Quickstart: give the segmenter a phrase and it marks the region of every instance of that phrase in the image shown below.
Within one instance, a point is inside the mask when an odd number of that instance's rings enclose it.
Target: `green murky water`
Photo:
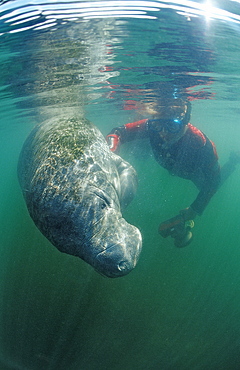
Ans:
[[[140,260],[135,270],[122,279],[106,279],[81,260],[58,252],[35,227],[27,212],[17,180],[16,168],[19,152],[27,135],[37,122],[62,112],[85,109],[87,117],[106,135],[112,127],[140,118],[138,110],[131,109],[138,100],[154,95],[161,84],[167,82],[187,92],[192,101],[192,123],[204,131],[217,145],[221,165],[226,161],[231,150],[239,149],[240,128],[239,123],[239,59],[240,55],[239,38],[240,26],[219,20],[207,23],[190,20],[175,13],[160,11],[156,19],[82,20],[54,26],[50,29],[7,33],[8,24],[0,17],[0,25],[4,31],[0,39],[1,80],[0,151],[0,217],[1,221],[0,240],[1,255],[0,270],[0,370],[56,370],[133,369],[171,370],[240,369],[240,239],[239,235],[240,203],[239,190],[240,166],[232,175],[214,197],[203,215],[196,220],[193,242],[186,248],[176,249],[170,239],[162,239],[157,231],[160,222],[177,214],[179,210],[189,205],[198,192],[190,182],[170,175],[155,162],[146,143],[138,152],[130,144],[123,149],[122,156],[133,164],[139,174],[139,186],[137,196],[124,214],[127,220],[140,228],[143,236],[143,248]],[[236,14],[238,9],[237,3],[232,3]]]

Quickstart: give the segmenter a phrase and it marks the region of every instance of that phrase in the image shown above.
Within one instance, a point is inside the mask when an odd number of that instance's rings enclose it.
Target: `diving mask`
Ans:
[[[151,119],[149,120],[148,121],[148,126],[150,130],[157,132],[159,132],[163,130],[163,128],[170,133],[176,134],[174,133],[179,133],[185,124],[185,120],[183,119]]]

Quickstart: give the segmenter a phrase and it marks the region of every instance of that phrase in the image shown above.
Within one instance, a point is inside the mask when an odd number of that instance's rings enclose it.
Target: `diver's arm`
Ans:
[[[207,206],[211,199],[218,189],[221,181],[220,167],[218,162],[216,162],[215,167],[210,170],[206,172],[206,179],[197,197],[191,205],[190,208],[194,211],[195,211],[197,215],[201,215]]]
[[[109,147],[112,152],[116,152],[119,149],[120,145],[126,142],[134,140],[136,137],[140,135],[140,137],[145,137],[147,132],[147,125],[148,119],[145,119],[137,121],[129,123],[128,123],[122,126],[114,128],[107,136],[106,139]]]
[[[201,149],[200,164],[201,162],[201,169],[204,175],[205,180],[202,185],[200,189],[199,193],[194,201],[190,206],[191,207],[179,212],[184,216],[185,220],[195,219],[196,215],[201,215],[207,206],[211,199],[218,189],[220,185],[221,181],[221,175],[220,166],[218,161],[218,157],[216,149],[214,143],[205,136],[206,140],[205,145]]]

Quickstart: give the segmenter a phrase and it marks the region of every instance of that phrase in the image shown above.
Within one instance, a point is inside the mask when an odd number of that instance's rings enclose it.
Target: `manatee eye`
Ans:
[[[100,206],[100,207],[102,210],[106,208],[107,206],[108,205],[104,202],[102,202]]]
[[[106,194],[99,193],[95,193],[99,199],[99,207],[100,209],[104,209],[112,206],[111,205],[110,199],[107,199],[109,198],[104,195]]]
[[[110,202],[106,197],[101,194],[100,196],[98,193],[98,197],[100,198],[100,209],[102,209],[102,210],[110,206]]]

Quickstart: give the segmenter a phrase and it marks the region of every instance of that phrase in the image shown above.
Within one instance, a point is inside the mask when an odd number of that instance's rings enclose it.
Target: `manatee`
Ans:
[[[60,251],[81,258],[101,274],[108,277],[118,277],[126,275],[136,266],[141,250],[142,244],[141,233],[136,227],[128,223],[122,216],[121,209],[127,206],[133,197],[137,186],[137,177],[136,172],[132,166],[117,155],[110,151],[102,134],[91,122],[81,116],[68,118],[55,118],[37,125],[32,131],[26,140],[20,154],[18,166],[18,175],[20,184],[29,213],[34,222],[43,235]]]

